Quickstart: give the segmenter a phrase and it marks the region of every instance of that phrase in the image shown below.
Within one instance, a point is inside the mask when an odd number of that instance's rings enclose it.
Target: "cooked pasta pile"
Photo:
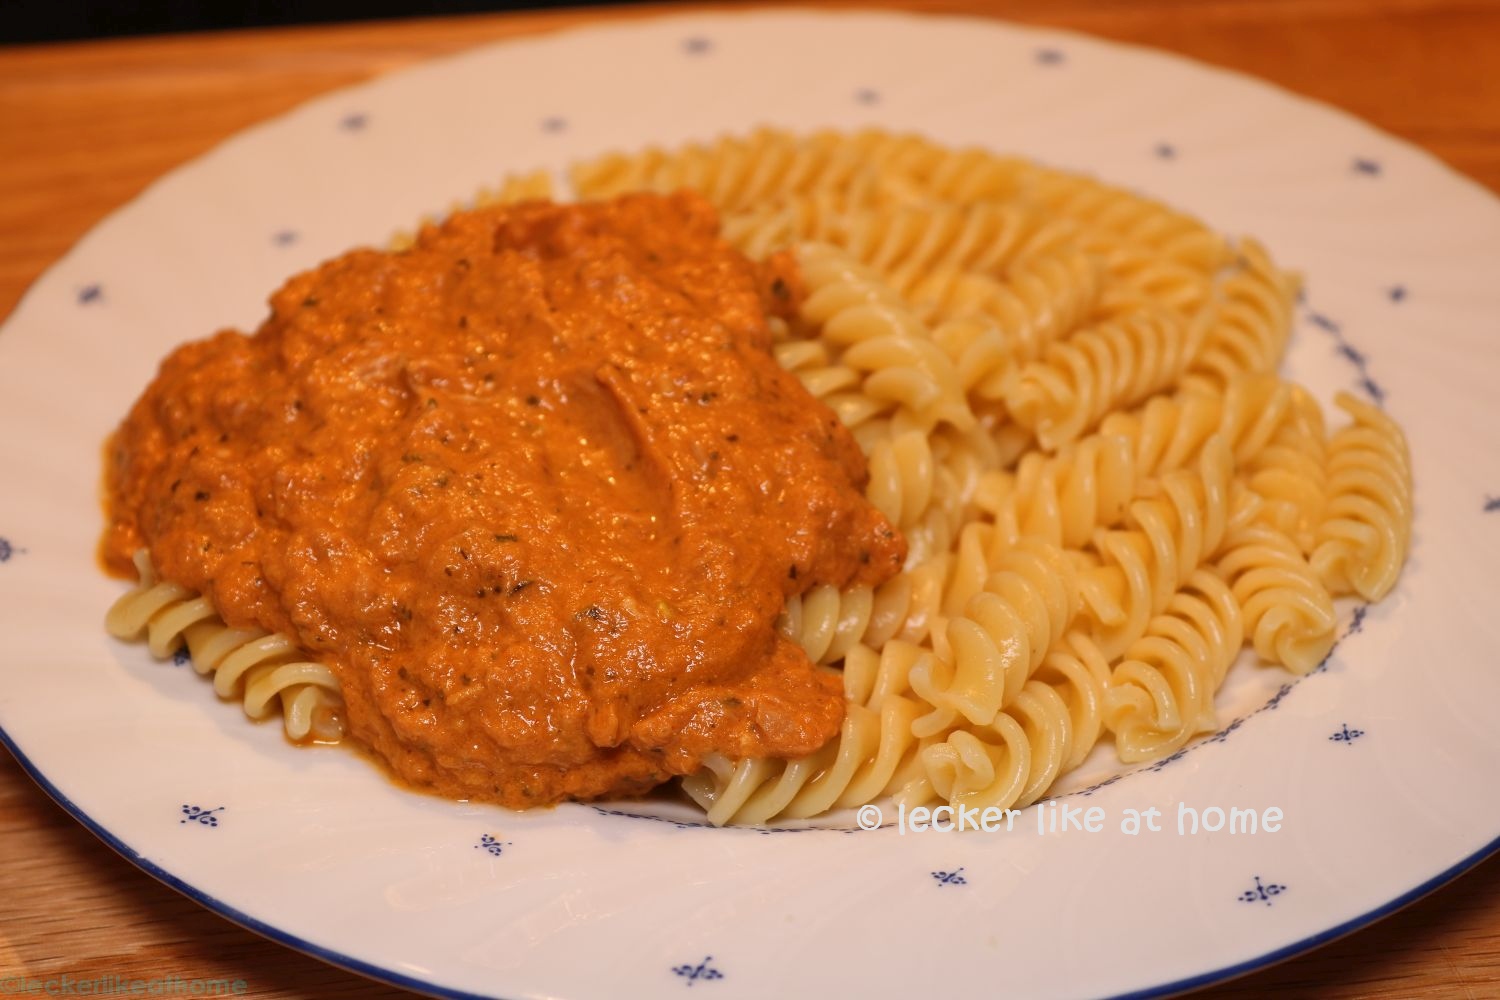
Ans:
[[[1379,600],[1393,586],[1404,560],[1411,519],[1411,477],[1402,431],[1379,409],[1341,394],[1349,424],[1328,437],[1320,408],[1305,389],[1275,376],[1290,330],[1296,285],[1252,239],[1232,245],[1194,219],[1136,195],[1026,161],[877,132],[802,137],[766,130],[747,139],[601,159],[573,169],[579,197],[692,186],[721,209],[725,234],[752,257],[794,246],[808,290],[799,323],[781,332],[777,356],[854,431],[871,464],[870,499],[907,535],[911,552],[904,573],[875,590],[818,588],[791,602],[781,624],[815,660],[842,671],[848,705],[841,736],[813,757],[796,761],[715,759],[683,785],[716,824],[808,817],[878,799],[1007,807],[1031,804],[1106,737],[1126,763],[1159,757],[1216,728],[1213,696],[1246,641],[1260,659],[1303,673],[1320,663],[1335,641],[1334,596]]]
[[[1311,394],[1274,374],[1289,339],[1296,285],[1252,239],[1233,245],[1189,216],[1090,179],[975,150],[954,151],[912,135],[760,132],[745,139],[597,159],[572,168],[574,194],[591,200],[636,190],[698,189],[721,211],[724,235],[752,258],[793,248],[807,293],[795,321],[777,327],[776,357],[852,431],[870,462],[868,497],[909,541],[904,572],[877,588],[816,587],[790,602],[779,625],[815,661],[841,673],[848,707],[840,736],[811,757],[792,761],[711,759],[682,785],[717,825],[809,817],[891,796],[910,806],[939,800],[973,807],[1029,805],[1106,739],[1126,763],[1164,756],[1217,726],[1213,697],[1245,643],[1259,659],[1301,673],[1318,666],[1335,641],[1334,597],[1380,600],[1394,585],[1406,555],[1413,491],[1404,435],[1380,409],[1343,394],[1336,400],[1349,422],[1330,436]],[[113,634],[134,637],[149,627],[159,656],[184,635],[199,669],[255,716],[282,704],[292,738],[337,739],[337,688],[326,668],[299,662],[286,639],[228,632],[203,599],[156,581],[143,561],[142,583],[111,612]],[[482,202],[551,195],[545,174],[516,177]]]

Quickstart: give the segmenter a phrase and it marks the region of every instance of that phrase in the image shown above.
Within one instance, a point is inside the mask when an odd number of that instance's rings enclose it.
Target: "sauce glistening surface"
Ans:
[[[162,577],[206,594],[229,624],[286,633],[339,677],[351,735],[373,749],[402,779],[453,796],[526,806],[573,798],[636,794],[697,767],[703,756],[799,757],[835,736],[843,714],[841,686],[773,628],[786,597],[818,584],[880,583],[901,568],[905,542],[863,497],[864,458],[837,418],[773,361],[767,315],[794,308],[798,279],[786,258],[756,265],[719,239],[712,209],[685,193],[567,206],[538,203],[457,214],[400,253],[357,250],[292,279],[272,297],[272,314],[253,336],[229,330],[174,351],[114,437],[110,454],[105,560],[124,574],[137,547],[147,546]]]

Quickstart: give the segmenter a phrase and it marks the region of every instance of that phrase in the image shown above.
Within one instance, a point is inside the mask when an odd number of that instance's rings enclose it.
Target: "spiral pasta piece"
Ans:
[[[924,164],[921,172],[910,171],[915,179],[914,192],[929,199],[950,201],[967,204],[1009,200],[1018,196],[1036,169],[1034,165],[1021,158],[1000,156],[975,147],[956,150],[944,150],[941,155]]]
[[[1076,629],[1069,633],[1050,651],[1035,675],[1035,679],[1047,683],[1062,696],[1068,708],[1071,725],[1070,752],[1062,762],[1062,772],[1066,773],[1081,765],[1099,739],[1104,727],[1105,694],[1110,675],[1110,666],[1095,644],[1082,632]]]
[[[1185,586],[1169,602],[1164,612],[1149,623],[1143,636],[1128,647],[1121,662],[1113,668],[1104,698],[1104,725],[1114,734],[1116,749],[1123,762],[1135,762],[1163,756],[1185,745],[1193,736],[1218,728],[1212,700],[1244,641],[1241,609],[1227,586],[1212,572],[1200,569],[1190,576]]]
[[[881,276],[893,289],[905,296],[929,271],[952,270],[1001,277],[1026,247],[1035,224],[1033,213],[1021,204],[990,202],[959,204],[925,201],[888,208],[866,208],[850,211],[836,198],[816,193],[725,218],[724,236],[751,256],[764,256],[778,248],[808,241],[836,246]]]
[[[932,324],[977,317],[992,320],[1002,339],[1007,364],[1032,361],[1041,356],[1048,345],[1068,337],[1092,315],[1103,293],[1103,276],[1098,260],[1071,247],[1049,255],[1029,257],[1013,267],[1003,279],[979,272],[951,267],[929,269],[921,280],[913,282],[907,294],[918,314]],[[1003,389],[997,364],[991,364],[970,375],[964,382],[988,398],[999,398]]]
[[[745,139],[727,137],[708,144],[691,145],[673,153],[655,148],[639,154],[608,156],[575,166],[571,173],[572,185],[581,198],[605,198],[635,190],[667,192],[686,187],[701,191],[721,212],[735,212],[773,200],[823,191],[837,191],[847,197],[846,206],[891,199],[897,195],[880,189],[903,175],[903,171],[919,171],[946,155],[924,139],[909,135],[898,136],[872,130],[849,136],[824,132],[804,138],[765,128]]]
[[[954,519],[935,490],[939,485],[927,436],[911,431],[883,442],[872,451],[866,497],[909,537],[909,569],[877,588],[857,587],[842,591],[828,584],[820,585],[790,599],[779,623],[781,633],[801,644],[810,659],[820,663],[836,663],[858,642],[873,642],[876,646],[905,629],[921,637],[933,615],[924,607],[937,607],[945,568],[947,524],[932,532],[933,516],[944,522]],[[936,499],[940,509],[932,510]]]
[[[1256,523],[1237,528],[1225,539],[1224,552],[1215,560],[1215,569],[1225,578],[1242,610],[1246,630],[1258,655],[1265,661],[1280,664],[1297,673],[1306,673],[1321,664],[1335,643],[1337,620],[1330,593],[1292,540],[1268,524]]]
[[[1043,168],[1034,171],[1025,192],[1028,198],[1070,219],[1085,223],[1084,248],[1110,250],[1123,241],[1151,250],[1157,256],[1210,274],[1224,265],[1229,253],[1226,240],[1192,217],[1150,199],[1124,191],[1088,177]]]
[[[893,638],[920,645],[943,620],[941,601],[949,558],[946,553],[904,571],[871,592],[866,588],[839,589],[826,584],[790,598],[777,625],[781,634],[798,642],[813,662],[829,664],[843,660],[850,649],[862,643],[878,649]]]
[[[1081,436],[1113,408],[1131,405],[1173,386],[1182,377],[1197,348],[1193,327],[1177,314],[1160,308],[1104,322],[1048,349],[1041,360],[1027,365],[1014,374],[1005,391],[1005,403],[1015,422],[1033,431],[1044,449],[1053,450]]]
[[[1079,764],[1097,741],[1101,726],[1101,710],[1107,666],[1086,636],[1069,634],[1006,711],[1000,713],[986,726],[961,728],[920,748],[919,757],[927,781],[910,783],[906,788],[972,809],[1024,807],[1042,797],[1061,773]]]
[[[1102,255],[1106,286],[1097,310],[1104,317],[1137,311],[1147,304],[1161,305],[1187,317],[1196,316],[1209,300],[1214,286],[1214,276],[1190,265],[1161,257],[1152,250],[1129,244],[1121,244],[1110,249]]]
[[[955,573],[944,601],[948,617],[942,643],[933,656],[914,667],[909,680],[915,693],[935,709],[916,724],[917,735],[930,735],[953,724],[959,714],[975,725],[985,725],[1019,696],[1025,684],[1067,628],[1078,608],[1073,566],[1058,548],[1029,538],[991,561],[972,541],[976,536],[971,532],[960,545]]]
[[[1134,410],[1111,412],[1100,424],[1099,433],[1122,437],[1132,441],[1138,476],[1146,478],[1191,465],[1207,441],[1216,434],[1228,440],[1236,466],[1247,466],[1272,442],[1294,406],[1298,408],[1297,419],[1310,419],[1301,408],[1315,403],[1272,374],[1236,375],[1221,392],[1205,390],[1202,386],[1189,386],[1170,395],[1156,395]]]
[[[1394,585],[1404,563],[1413,512],[1413,490],[1409,451],[1402,429],[1380,409],[1342,392],[1335,401],[1353,420],[1335,433],[1328,447],[1327,513],[1318,527],[1311,562],[1320,579],[1335,594],[1356,593],[1369,602],[1382,599]]]
[[[954,805],[979,810],[1030,804],[1048,786],[1071,749],[1071,720],[1065,700],[1048,684],[1031,682],[1012,710],[997,716],[987,727],[960,729],[922,750],[920,759],[928,779],[937,796]]]
[[[1109,660],[1115,660],[1146,631],[1152,618],[1164,611],[1175,593],[1201,564],[1216,554],[1230,529],[1247,515],[1231,501],[1232,466],[1226,441],[1217,436],[1205,447],[1195,471],[1178,470],[1160,478],[1160,495],[1135,501],[1129,509],[1126,530],[1100,531],[1093,544],[1100,554],[1100,565],[1086,573],[1083,614],[1090,623],[1091,636]]]
[[[985,493],[983,504],[1005,538],[1038,537],[1065,548],[1079,548],[1089,543],[1098,529],[1121,524],[1131,501],[1137,497],[1141,484],[1130,438],[1115,434],[1096,434],[1085,438],[1051,456],[1032,451],[1022,457],[1013,475],[1000,474]]]
[[[1269,441],[1247,459],[1241,473],[1250,488],[1265,501],[1263,518],[1295,542],[1304,554],[1311,554],[1316,543],[1316,532],[1323,520],[1328,496],[1328,445],[1321,410],[1306,390],[1288,383],[1280,383],[1289,390],[1290,402]]]
[[[794,819],[817,815],[832,809],[857,805],[897,791],[919,777],[918,744],[910,725],[920,708],[906,693],[906,679],[915,664],[929,654],[912,644],[896,640],[887,642],[879,653],[863,645],[849,650],[843,673],[847,703],[845,720],[838,736],[813,756],[790,761],[758,759],[735,762],[718,756],[708,759],[700,771],[683,779],[683,790],[703,808],[712,823],[763,823],[777,818]]]
[[[1186,384],[1220,392],[1238,375],[1273,371],[1281,358],[1290,334],[1292,313],[1298,284],[1296,278],[1277,269],[1264,249],[1257,241],[1246,239],[1239,249],[1244,262],[1237,273],[1225,280],[1201,318],[1203,345],[1192,361]]]
[[[858,384],[847,420],[839,405],[845,396],[829,391],[835,386],[853,386],[831,377],[830,366],[823,366],[825,399],[859,438],[859,426],[874,415],[898,411],[897,433],[904,425],[930,431],[942,422],[962,430],[973,426],[975,417],[965,401],[958,375],[949,357],[933,342],[926,326],[912,314],[900,297],[876,273],[833,246],[802,243],[795,251],[808,292],[801,309],[801,320],[825,343],[842,352],[831,362],[855,374]],[[860,443],[873,445],[871,438]]]
[[[116,601],[105,615],[106,630],[114,637],[132,642],[144,638],[153,657],[164,658],[186,645],[196,672],[212,676],[215,691],[222,699],[239,699],[246,714],[257,721],[268,718],[280,711],[287,736],[294,741],[336,742],[343,736],[342,701],[337,680],[327,666],[301,660],[291,639],[257,630],[232,629],[223,622],[208,599],[178,585],[158,580],[147,549],[141,549],[133,556],[139,577],[138,584]]]

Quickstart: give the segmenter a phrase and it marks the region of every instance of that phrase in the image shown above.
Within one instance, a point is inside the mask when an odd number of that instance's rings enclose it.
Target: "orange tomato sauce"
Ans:
[[[719,239],[712,208],[687,192],[567,206],[542,203],[458,213],[399,253],[358,249],[293,278],[271,298],[271,315],[253,335],[227,330],[171,354],[112,439],[107,472],[106,564],[127,575],[132,551],[146,545],[161,576],[207,595],[229,625],[287,633],[340,679],[350,734],[385,760],[398,777],[448,795],[521,807],[568,799],[637,794],[698,767],[704,755],[802,757],[835,736],[843,714],[840,683],[773,628],[787,597],[816,584],[877,584],[900,569],[905,542],[863,496],[865,463],[851,435],[772,358],[768,314],[791,312],[799,289],[788,258],[756,265]]]

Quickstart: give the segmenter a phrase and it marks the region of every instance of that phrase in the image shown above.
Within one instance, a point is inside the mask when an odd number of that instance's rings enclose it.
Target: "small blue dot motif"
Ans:
[[[224,811],[225,807],[221,806],[211,809],[205,809],[199,806],[185,804],[180,807],[183,817],[179,822],[183,824],[196,823],[200,825],[211,827],[217,827],[219,822],[216,814]]]
[[[1265,708],[1272,710],[1278,707],[1281,701],[1293,690],[1293,684],[1282,684],[1277,692],[1266,704]]]
[[[1359,729],[1350,729],[1347,724],[1343,724],[1340,731],[1333,734],[1328,737],[1329,741],[1340,742],[1347,746],[1352,745],[1355,740],[1365,735],[1364,731]]]
[[[1376,161],[1366,158],[1356,158],[1353,162],[1353,170],[1357,173],[1368,176],[1379,176],[1382,170],[1381,165]]]
[[[357,112],[346,115],[339,123],[342,129],[353,132],[362,130],[368,125],[368,117],[366,114]]]
[[[1227,726],[1211,736],[1206,742],[1213,743],[1223,743],[1244,724],[1245,718],[1241,717],[1234,720]]]
[[[272,238],[273,243],[278,246],[288,246],[297,242],[299,235],[295,230],[287,229],[283,229],[275,233]]]
[[[492,856],[497,857],[501,856],[505,847],[512,846],[511,842],[501,842],[491,834],[486,833],[481,836],[478,843],[474,845],[475,849],[482,849]]]
[[[686,984],[690,987],[700,980],[704,981],[715,980],[724,978],[724,974],[712,966],[712,955],[706,955],[702,962],[694,966],[685,964],[672,968],[673,973],[684,979]]]
[[[684,40],[682,44],[683,49],[687,54],[694,55],[703,55],[711,51],[713,47],[713,43],[710,39],[699,36],[694,36]]]
[[[1367,356],[1349,343],[1343,331],[1341,325],[1329,317],[1311,309],[1306,315],[1308,322],[1331,336],[1336,353],[1352,363],[1357,371],[1359,378],[1356,384],[1378,405],[1384,404],[1387,393],[1383,386],[1376,382],[1370,373]]]
[[[80,289],[77,294],[77,300],[80,305],[86,305],[98,302],[102,299],[103,293],[102,286],[96,283],[90,284]]]
[[[21,550],[16,549],[8,539],[0,536],[0,564],[7,562],[16,554]]]
[[[553,133],[559,133],[565,131],[568,126],[566,119],[556,116],[552,116],[543,120],[540,127],[544,132]]]
[[[1367,360],[1363,353],[1347,343],[1341,343],[1337,349],[1339,354],[1357,366],[1364,366]]]
[[[191,655],[188,649],[184,646],[176,650],[173,655],[173,664],[177,666],[184,666],[190,664],[191,660]]]
[[[1387,295],[1391,302],[1399,304],[1405,300],[1408,294],[1408,290],[1403,285],[1396,285],[1391,287],[1387,291]]]
[[[964,868],[961,866],[953,871],[934,871],[929,874],[935,881],[939,888],[947,886],[961,886],[967,884],[967,880],[962,875]]]
[[[1037,51],[1035,55],[1036,60],[1039,64],[1046,65],[1057,65],[1063,63],[1066,57],[1064,52],[1058,49],[1052,48],[1045,48]]]
[[[1272,898],[1287,890],[1287,886],[1279,884],[1264,885],[1258,875],[1254,877],[1255,887],[1242,893],[1237,897],[1240,901],[1250,903],[1263,902],[1268,906],[1272,905]]]
[[[1078,794],[1084,797],[1089,797],[1096,792],[1115,783],[1124,776],[1120,774],[1116,774],[1108,778],[1080,791]]]
[[[1360,605],[1354,611],[1348,633],[1350,635],[1356,634],[1362,632],[1364,623],[1369,610],[1369,605]]]
[[[1487,496],[1484,505],[1484,512],[1488,513],[1500,511],[1500,496]],[[0,543],[3,543],[3,539],[0,539]],[[0,561],[4,561],[1,557]]]
[[[1327,332],[1335,334],[1341,333],[1339,325],[1329,318],[1319,313],[1313,312],[1308,315],[1309,321],[1314,325]]]
[[[1154,152],[1157,157],[1166,160],[1170,160],[1175,159],[1177,152],[1174,146],[1164,142],[1159,144],[1154,148]]]
[[[1154,762],[1146,767],[1145,770],[1152,773],[1158,772],[1168,766],[1183,758],[1189,752],[1189,748],[1182,748],[1170,755]]]
[[[879,92],[871,88],[861,88],[854,94],[856,102],[865,105],[874,105],[879,103],[881,98]]]

